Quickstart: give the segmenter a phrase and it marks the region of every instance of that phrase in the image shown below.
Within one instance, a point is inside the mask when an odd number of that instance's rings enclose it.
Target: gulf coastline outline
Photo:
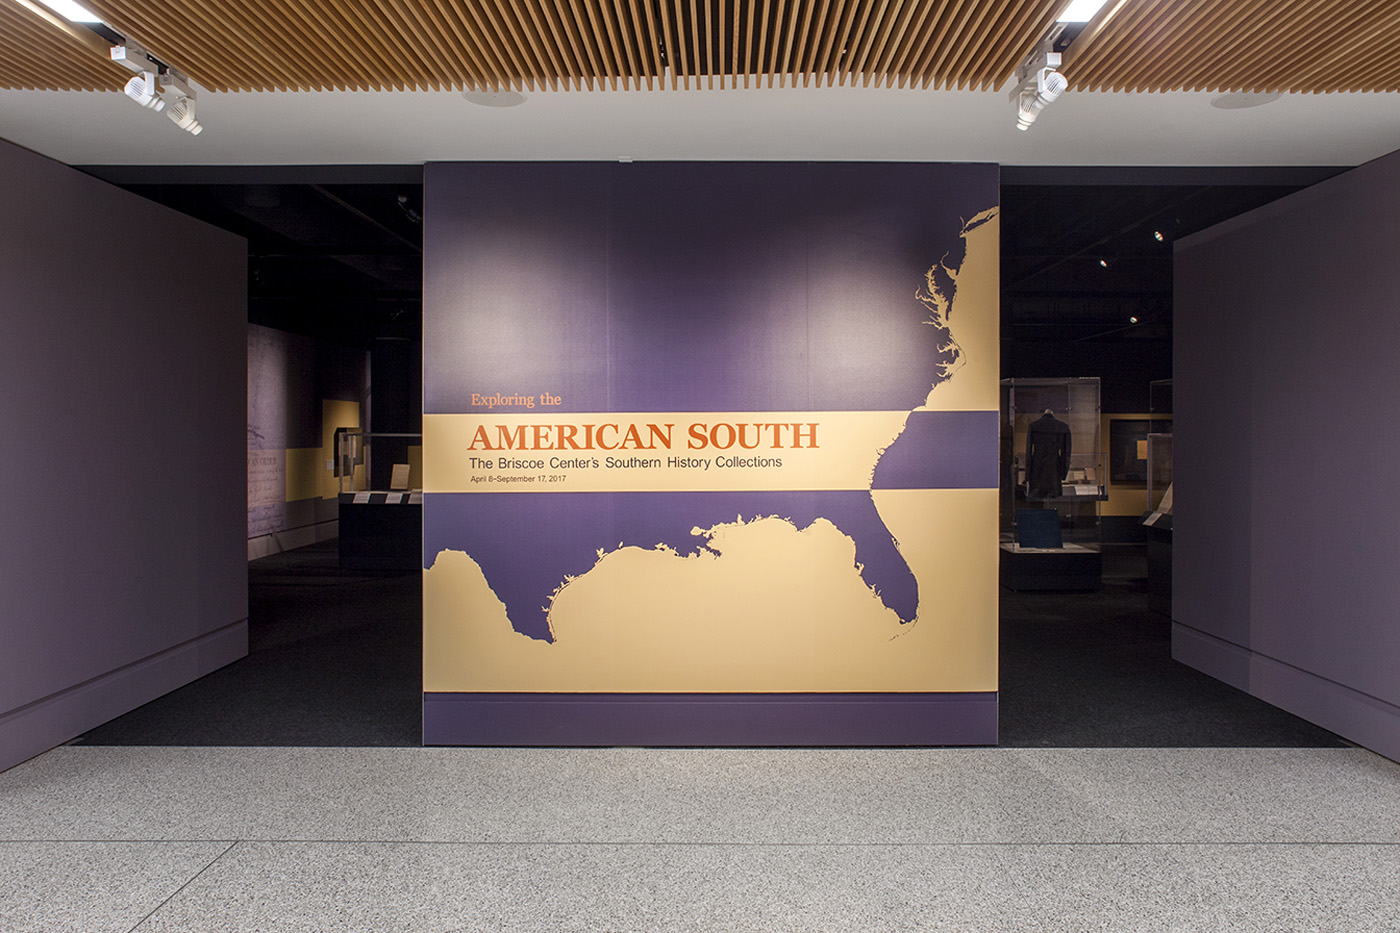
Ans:
[[[570,503],[576,512],[569,527],[617,544],[569,554],[577,544],[541,549],[522,535],[492,533],[503,526],[548,527],[555,510],[549,493],[452,496],[453,503],[437,527],[458,529],[451,540],[429,541],[425,530],[425,554],[458,549],[475,560],[492,591],[504,605],[512,629],[545,643],[555,641],[550,611],[563,590],[614,551],[629,547],[663,550],[681,558],[707,551],[716,529],[779,517],[801,532],[820,519],[831,523],[856,546],[854,568],[873,595],[905,625],[916,620],[919,604],[918,584],[880,516],[869,487],[860,490],[667,493],[646,492],[562,493],[557,495],[592,497],[592,508]],[[930,391],[952,378],[965,359],[948,326],[960,267],[946,264],[946,254],[925,275],[925,287],[914,296],[930,313],[925,323],[939,328],[943,338],[928,387]],[[555,404],[563,400],[546,392],[539,396],[472,393],[490,410],[518,405],[533,410],[537,399]],[[556,467],[519,455],[518,445],[509,453],[480,458],[485,470],[497,469],[496,460],[530,463],[530,467],[505,466],[501,469],[582,469],[584,457]],[[663,460],[633,455],[613,469],[659,469]],[[502,474],[486,483],[533,483],[543,480],[538,474]],[[997,214],[993,208],[963,226],[962,237]],[[695,469],[700,458],[674,458],[666,466],[673,469]],[[889,446],[878,451],[872,476],[885,456],[904,436],[902,429]],[[810,422],[810,441],[817,447],[817,425]],[[486,529],[481,537],[467,529]]]

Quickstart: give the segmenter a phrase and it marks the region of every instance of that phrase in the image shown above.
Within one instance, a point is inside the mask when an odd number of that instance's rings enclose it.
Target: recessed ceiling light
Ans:
[[[499,108],[513,107],[518,106],[526,101],[525,95],[519,92],[511,90],[503,90],[499,91],[464,91],[463,96],[467,101],[480,106]]]
[[[1239,92],[1237,93],[1228,93],[1215,98],[1211,102],[1212,107],[1229,110],[1257,107],[1273,102],[1281,97],[1280,92],[1262,93],[1253,93]]]
[[[1088,23],[1093,17],[1105,4],[1107,0],[1072,0],[1056,20],[1060,23]]]
[[[39,0],[42,4],[62,16],[70,22],[96,24],[102,22],[98,16],[72,0]]]
[[[1165,236],[1161,230],[1155,230],[1153,234],[1154,238],[1159,242],[1163,242],[1165,240]]]
[[[1101,259],[1097,262],[1101,267],[1105,269],[1109,267],[1109,262],[1105,259]]]

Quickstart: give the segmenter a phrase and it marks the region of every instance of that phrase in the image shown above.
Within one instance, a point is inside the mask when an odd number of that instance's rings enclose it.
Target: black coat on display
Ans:
[[[1071,450],[1071,429],[1067,424],[1057,419],[1049,411],[1029,426],[1027,437],[1027,494],[1029,498],[1044,499],[1062,496],[1063,491],[1062,483],[1068,473]]]

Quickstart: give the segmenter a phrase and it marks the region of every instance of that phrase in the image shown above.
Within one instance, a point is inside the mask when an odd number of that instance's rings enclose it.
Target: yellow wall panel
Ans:
[[[323,476],[326,472],[326,459],[323,448],[295,448],[286,450],[286,501],[293,501],[322,497],[322,492]]]

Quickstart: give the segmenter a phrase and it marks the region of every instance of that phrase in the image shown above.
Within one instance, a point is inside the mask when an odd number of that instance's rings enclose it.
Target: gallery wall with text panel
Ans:
[[[424,451],[424,742],[436,744],[976,744],[996,741],[997,639],[998,171],[996,165],[707,163],[485,164],[430,164],[425,170]]]

